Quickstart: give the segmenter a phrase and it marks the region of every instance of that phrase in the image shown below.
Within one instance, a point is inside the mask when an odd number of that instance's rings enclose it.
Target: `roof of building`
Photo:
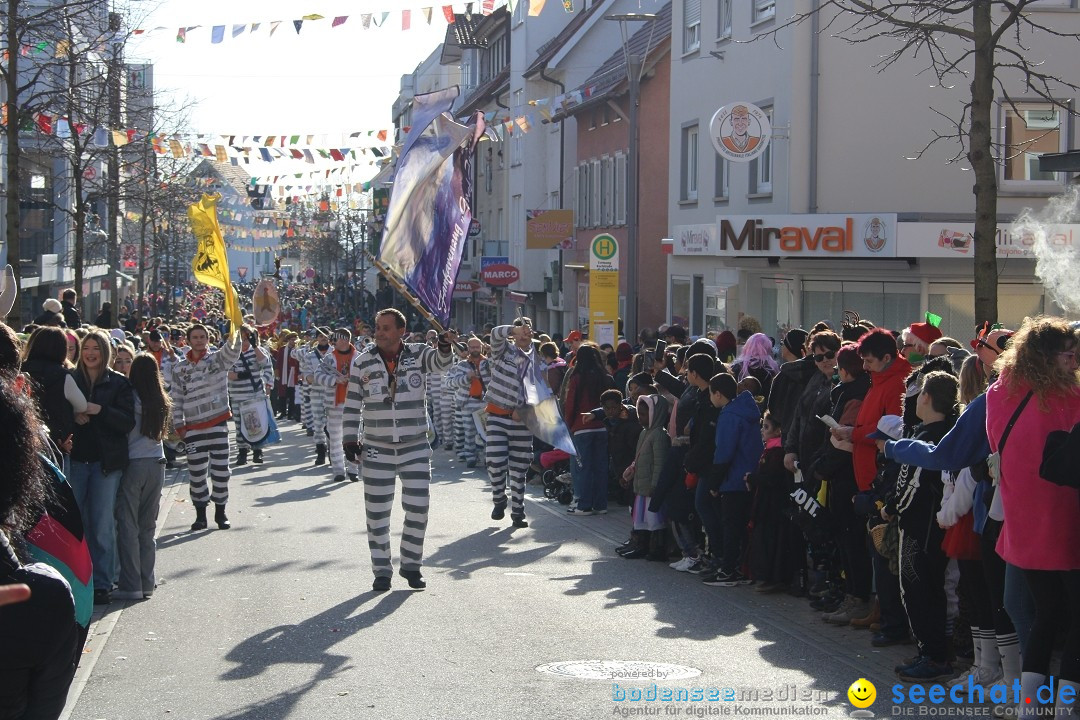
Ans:
[[[656,12],[654,20],[643,23],[639,30],[628,39],[625,50],[621,47],[617,50],[583,83],[581,87],[590,89],[589,95],[580,103],[564,109],[556,109],[553,117],[556,121],[561,116],[572,116],[612,96],[627,83],[627,55],[646,55],[646,65],[659,59],[662,55],[653,53],[668,41],[671,35],[672,3],[668,2]]]
[[[260,200],[263,207],[253,206],[255,210],[273,210],[273,201],[269,193],[269,186],[251,184],[252,176],[242,168],[228,163],[221,163],[215,159],[207,158],[191,172],[191,176],[204,178],[214,176],[220,180],[221,189],[227,189],[248,197],[253,201]]]
[[[528,78],[544,69],[549,61],[572,39],[574,35],[592,15],[598,12],[603,3],[597,2],[590,7],[576,14],[558,34],[539,48],[537,52],[538,56],[523,73],[524,77]]]

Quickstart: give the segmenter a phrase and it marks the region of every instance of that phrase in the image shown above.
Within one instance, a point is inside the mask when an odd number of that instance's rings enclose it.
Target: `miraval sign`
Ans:
[[[673,255],[687,255],[797,257],[896,257],[896,240],[897,218],[895,213],[845,215],[823,214],[753,216],[718,216],[716,238],[704,248],[697,243],[674,243]]]

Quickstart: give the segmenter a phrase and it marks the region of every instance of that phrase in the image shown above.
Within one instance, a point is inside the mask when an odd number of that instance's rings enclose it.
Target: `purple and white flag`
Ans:
[[[472,215],[472,180],[471,163],[475,148],[486,127],[481,113],[468,126],[455,122],[449,112],[459,91],[455,87],[415,97],[413,108],[413,124],[399,156],[389,203],[379,260],[399,276],[420,302],[444,325],[449,321],[452,295]]]

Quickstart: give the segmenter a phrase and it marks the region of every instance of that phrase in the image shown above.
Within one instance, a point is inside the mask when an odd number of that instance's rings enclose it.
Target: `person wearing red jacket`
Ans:
[[[831,431],[838,441],[850,441],[853,445],[853,461],[857,485],[861,492],[869,489],[877,473],[876,462],[877,448],[874,439],[867,437],[876,430],[878,421],[883,415],[902,415],[902,402],[906,387],[906,379],[912,370],[911,364],[898,354],[895,337],[888,331],[878,328],[864,335],[859,342],[858,351],[864,367],[871,375],[871,385],[860,407],[854,426],[842,426]]]

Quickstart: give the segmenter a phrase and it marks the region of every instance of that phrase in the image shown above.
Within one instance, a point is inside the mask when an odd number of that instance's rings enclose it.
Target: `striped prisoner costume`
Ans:
[[[308,375],[307,371],[310,366],[310,360],[312,353],[312,348],[305,345],[300,347],[299,359],[300,365],[298,384],[298,393],[301,404],[301,425],[308,430],[312,430],[311,384],[308,380]]]
[[[357,470],[355,463],[346,461],[343,449],[343,426],[347,386],[336,383],[340,376],[349,374],[351,365],[355,359],[358,352],[351,344],[347,353],[340,353],[333,347],[321,358],[320,364],[316,371],[316,381],[324,388],[326,408],[326,426],[329,438],[329,454],[333,476],[339,479],[348,473],[356,480]]]
[[[205,507],[212,500],[215,504],[224,505],[228,499],[228,484],[230,477],[228,424],[231,414],[228,402],[228,386],[227,373],[240,355],[242,339],[238,332],[218,350],[209,349],[201,359],[193,361],[190,351],[173,364],[170,382],[174,428],[186,430],[184,438],[188,463],[190,494],[193,505]],[[207,481],[208,466],[213,488],[212,494],[208,489]]]
[[[310,427],[313,431],[316,444],[322,444],[326,443],[327,409],[328,400],[331,396],[329,390],[315,379],[323,357],[331,351],[329,344],[324,348],[317,346],[310,348],[305,358],[301,371],[304,376],[305,385],[309,388],[307,401],[310,401]]]
[[[228,380],[228,396],[235,423],[235,435],[237,447],[246,451],[250,446],[240,433],[239,407],[250,400],[266,398],[266,387],[273,388],[273,363],[268,353],[260,347],[251,345],[249,349],[241,353],[230,369],[239,377],[235,380]],[[245,359],[247,363],[246,369],[244,363]]]
[[[402,343],[392,378],[388,375],[387,366],[376,346],[370,345],[356,355],[351,365],[344,415],[344,436],[347,441],[359,441],[363,446],[362,474],[365,487],[365,506],[368,541],[375,577],[392,577],[389,529],[391,512],[396,488],[395,478],[400,476],[402,485],[402,506],[405,516],[400,549],[400,568],[405,571],[420,570],[428,515],[431,447],[428,443],[424,375],[446,371],[452,362],[452,353],[418,343]]]
[[[512,417],[512,412],[526,403],[522,378],[529,362],[537,362],[536,352],[531,346],[527,353],[518,348],[509,336],[512,326],[504,325],[491,329],[491,353],[487,362],[482,365],[487,392],[485,398],[488,410],[487,429],[486,464],[492,488],[493,501],[496,507],[506,507],[506,485],[509,480],[511,495],[511,518],[524,518],[525,475],[531,463],[533,436],[524,423]]]
[[[437,377],[440,381],[435,398],[436,415],[435,421],[440,442],[446,450],[454,450],[454,390],[450,388],[448,382],[452,369]]]
[[[475,460],[481,447],[476,440],[477,434],[473,413],[485,407],[484,395],[485,385],[483,380],[485,359],[482,357],[478,367],[474,367],[468,359],[453,366],[447,373],[447,384],[456,397],[460,397],[459,412],[455,414],[456,431],[455,435],[460,457],[466,460]],[[479,382],[474,385],[470,370],[476,369]]]

